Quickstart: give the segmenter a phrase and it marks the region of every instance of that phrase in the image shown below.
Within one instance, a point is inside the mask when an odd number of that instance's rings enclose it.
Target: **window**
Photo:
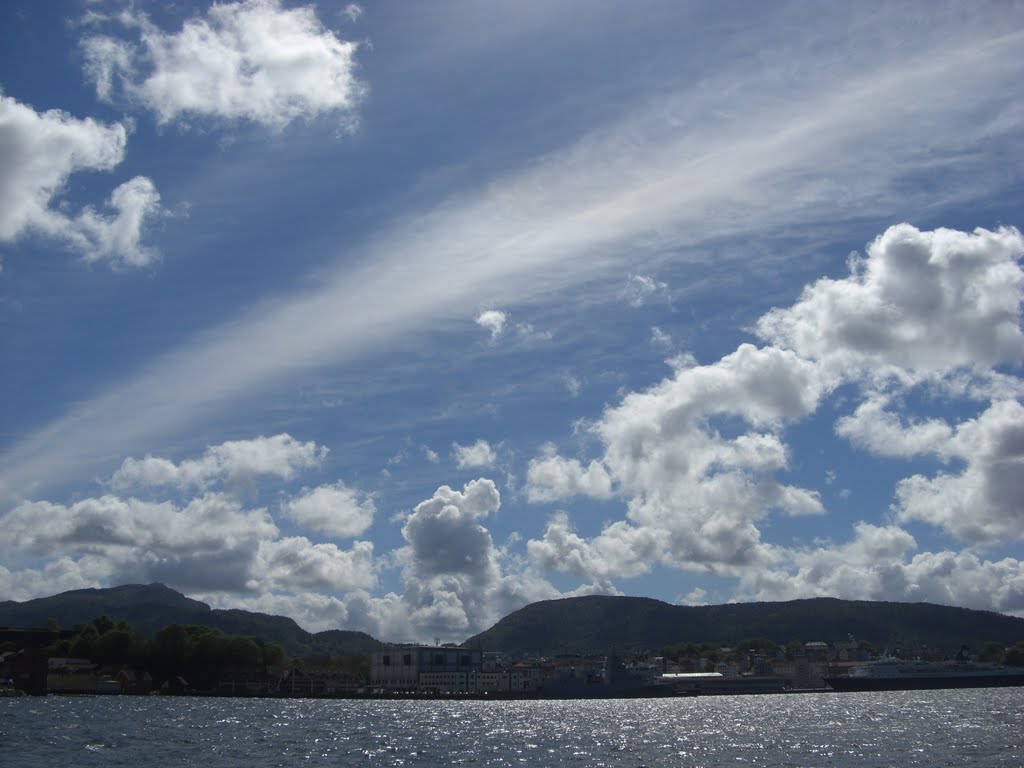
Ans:
[[[382,665],[386,666],[390,666],[391,662],[391,658],[390,655],[383,655],[382,658]]]
[[[403,654],[403,666],[411,666],[412,660],[411,654]]]

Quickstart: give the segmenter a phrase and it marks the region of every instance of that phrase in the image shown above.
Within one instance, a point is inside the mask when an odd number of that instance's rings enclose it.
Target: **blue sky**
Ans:
[[[1024,437],[1021,237],[1024,7],[1019,3],[601,3],[218,3],[14,2],[0,9],[0,527],[0,598],[21,600],[74,588],[159,580],[214,605],[287,614],[309,629],[356,628],[392,640],[462,639],[533,600],[590,593],[645,595],[683,604],[818,596],[939,602],[1024,615]]]

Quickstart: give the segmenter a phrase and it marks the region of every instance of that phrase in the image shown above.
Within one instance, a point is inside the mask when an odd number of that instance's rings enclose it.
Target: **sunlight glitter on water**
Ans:
[[[0,703],[0,764],[7,768],[37,768],[63,764],[157,766],[191,764],[253,768],[296,764],[410,766],[474,765],[701,766],[793,766],[826,764],[836,766],[987,766],[991,768],[1019,768],[1024,762],[1024,688],[989,691],[940,691],[924,693],[842,694],[599,701],[504,702],[193,699],[99,697],[11,700]]]

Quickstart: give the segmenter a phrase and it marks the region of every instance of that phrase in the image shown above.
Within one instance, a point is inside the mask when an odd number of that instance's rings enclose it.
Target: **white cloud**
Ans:
[[[907,557],[918,545],[909,533],[896,526],[876,526],[861,522],[855,526],[853,539],[846,544],[821,546],[811,549],[779,552],[788,562],[788,567],[774,570],[751,570],[744,575],[739,596],[743,599],[784,600],[817,596],[832,596],[847,599],[920,601],[1018,613],[1024,609],[1024,562],[1011,558],[995,561],[982,560],[970,552],[926,552]]]
[[[102,561],[95,558],[84,558],[77,561],[66,556],[49,562],[39,569],[27,569],[12,571],[0,564],[0,592],[6,599],[20,602],[40,597],[45,597],[65,591],[77,589],[102,587],[109,574],[109,570]]]
[[[132,43],[105,35],[92,35],[82,41],[87,74],[94,81],[99,99],[112,100],[119,96],[154,112],[160,124],[205,117],[226,120],[247,120],[279,130],[298,119],[308,120],[333,112],[349,122],[366,89],[355,75],[357,43],[340,40],[320,23],[314,7],[283,8],[279,0],[248,0],[212,5],[204,16],[193,16],[174,34],[160,30],[142,13],[125,12],[115,19],[138,33],[138,42]]]
[[[364,13],[364,8],[356,3],[350,3],[345,6],[342,12],[349,20],[349,21],[354,23],[360,19]]]
[[[476,521],[499,509],[500,495],[492,480],[481,479],[469,482],[461,493],[444,485],[437,490],[432,498],[418,504],[403,526],[403,535],[411,546],[411,562],[416,575],[426,577],[444,574],[464,573],[487,579],[495,568],[493,546],[489,532]]]
[[[260,436],[251,440],[228,441],[208,448],[200,460],[188,459],[178,464],[163,458],[148,456],[142,459],[127,458],[113,476],[110,484],[117,489],[172,485],[180,488],[207,487],[213,482],[224,482],[229,486],[245,486],[256,476],[269,475],[284,480],[291,480],[297,471],[317,467],[330,450],[313,442],[300,442],[285,433],[269,437]]]
[[[330,543],[315,544],[304,537],[289,537],[283,539],[262,541],[256,555],[249,580],[246,584],[248,590],[275,592],[321,591],[331,593],[342,593],[357,589],[370,589],[377,585],[373,543],[366,541],[355,541],[350,550],[343,550]]]
[[[558,562],[572,563],[577,574],[600,580],[614,573],[642,573],[658,562],[681,568],[736,573],[737,569],[773,563],[776,555],[762,542],[756,521],[776,509],[790,515],[822,513],[823,507],[817,493],[776,482],[774,475],[788,466],[788,450],[775,432],[785,424],[812,413],[826,387],[815,366],[787,351],[744,345],[713,365],[699,366],[682,361],[672,377],[644,392],[628,394],[618,406],[610,407],[591,428],[605,444],[604,456],[584,470],[580,462],[551,456],[531,461],[527,497],[534,501],[561,499],[578,492],[606,498],[613,482],[628,501],[628,521],[617,521],[588,543],[567,532],[567,520],[555,518],[542,540],[527,543],[537,565],[556,568]],[[715,417],[737,418],[753,429],[726,438],[713,426]]]
[[[612,497],[612,481],[603,465],[593,460],[585,469],[577,459],[568,459],[558,456],[530,460],[527,475],[527,497],[532,503],[565,499],[575,495],[585,495],[593,498],[606,499]]]
[[[690,591],[687,595],[680,597],[677,601],[679,604],[693,606],[708,605],[707,599],[708,595],[707,591],[702,588],[697,587]]]
[[[115,583],[160,581],[183,588],[241,590],[249,577],[252,563],[262,541],[276,537],[278,530],[264,509],[247,510],[231,497],[215,493],[197,497],[181,507],[169,502],[150,502],[108,495],[79,501],[69,506],[44,502],[23,502],[2,518],[8,546],[46,557],[96,556],[106,561],[110,580]]]
[[[488,442],[479,438],[473,445],[465,446],[453,442],[453,453],[458,469],[492,467],[497,457],[495,452]]]
[[[671,335],[664,331],[658,326],[651,327],[651,335],[650,339],[652,345],[664,348],[668,348],[672,346],[672,340]]]
[[[493,309],[480,312],[475,319],[475,323],[490,333],[489,343],[495,344],[499,339],[507,334],[511,328],[515,335],[515,340],[519,345],[528,346],[553,339],[553,334],[549,331],[536,329],[531,323],[520,323],[510,324],[508,312]]]
[[[1024,251],[1024,241],[1015,229],[924,232],[902,225],[890,228],[870,245],[866,262],[852,265],[850,278],[840,281],[823,279],[808,287],[793,308],[773,309],[757,323],[761,335],[793,349],[744,345],[714,364],[703,366],[681,357],[674,376],[607,409],[591,429],[602,440],[605,454],[585,471],[580,461],[551,456],[531,461],[527,497],[532,501],[558,500],[575,494],[606,495],[612,484],[628,503],[627,521],[612,522],[588,542],[570,531],[567,518],[555,518],[542,540],[527,544],[537,565],[547,568],[570,568],[583,578],[599,578],[660,562],[677,568],[706,568],[736,577],[760,569],[769,572],[788,557],[787,551],[762,542],[759,520],[774,510],[792,515],[824,513],[819,493],[778,482],[774,475],[789,468],[789,450],[780,437],[785,426],[813,414],[823,396],[847,380],[878,387],[888,380],[889,394],[872,388],[854,413],[837,421],[836,432],[877,455],[907,457],[930,455],[967,464],[961,473],[906,478],[897,485],[897,520],[926,520],[971,543],[990,543],[1024,535],[1020,477],[1024,475],[1024,408],[1015,400],[998,401],[977,419],[953,428],[941,419],[904,419],[892,410],[898,390],[926,381],[950,391],[964,388],[943,378],[970,369],[972,379],[993,377],[992,364],[1020,361],[1024,348],[1019,322],[1024,275],[1015,261]],[[887,535],[898,559],[915,542],[902,529],[861,526],[855,541],[830,559],[824,554],[801,556],[810,583],[827,590],[835,582],[815,576],[817,567],[840,574],[868,541],[877,555]],[[898,594],[904,567],[873,571],[862,587],[869,592]],[[591,475],[609,480],[592,486],[585,481]]]
[[[433,464],[437,464],[440,462],[440,458],[439,454],[428,446],[424,445],[422,448],[423,454],[427,461]]]
[[[491,309],[483,311],[478,314],[475,320],[476,324],[487,330],[490,334],[490,340],[493,344],[503,334],[507,320],[507,316],[505,312]]]
[[[76,227],[69,235],[87,261],[107,260],[113,265],[137,267],[145,266],[157,260],[159,256],[154,249],[144,246],[141,241],[145,224],[162,213],[159,194],[150,179],[140,176],[118,186],[112,193],[106,207],[116,212],[112,215],[104,215],[87,206],[75,221]]]
[[[556,513],[547,525],[543,538],[539,540],[530,540],[527,544],[528,555],[533,565],[542,572],[553,571],[568,573],[587,581],[611,587],[612,578],[630,578],[647,572],[663,558],[665,542],[661,532],[649,527],[634,527],[623,521],[610,524],[593,540],[587,541],[574,532],[566,513]]]
[[[373,522],[376,510],[373,498],[364,498],[360,500],[361,493],[339,482],[332,485],[320,486],[305,493],[299,497],[288,501],[283,506],[288,516],[300,525],[332,536],[346,538],[360,535],[366,531]]]
[[[1017,261],[1024,252],[1024,239],[1016,229],[1005,227],[992,231],[977,228],[972,234],[946,229],[923,232],[906,223],[889,228],[868,246],[866,260],[854,260],[849,277],[840,280],[822,279],[806,288],[795,306],[766,313],[758,323],[758,333],[764,338],[850,375],[860,370],[882,375],[891,370],[910,377],[940,374],[962,366],[990,366],[1024,361],[1024,335],[1020,327],[1020,307],[1024,273]]]
[[[518,342],[522,345],[531,346],[542,342],[549,341],[553,338],[552,332],[545,330],[539,330],[529,323],[515,323],[515,330]]]
[[[124,498],[110,494],[65,505],[45,501],[21,502],[0,519],[5,535],[0,543],[11,554],[30,554],[42,560],[43,568],[12,571],[0,566],[0,591],[24,599],[78,587],[158,581],[189,593],[213,597],[215,602],[236,607],[241,604],[292,605],[309,610],[315,605],[333,610],[332,616],[344,618],[344,603],[331,594],[362,593],[377,586],[379,566],[371,541],[354,541],[348,549],[298,536],[279,538],[280,532],[265,508],[247,509],[238,498],[224,493],[207,492],[182,503]],[[271,473],[283,478],[324,454],[313,443],[299,444],[284,436],[226,443],[210,448],[201,460],[187,460],[178,465],[158,458],[139,463],[133,480],[145,480],[147,485],[202,485],[210,480],[254,473]],[[304,524],[346,537],[359,534],[373,521],[374,503],[339,483],[320,487],[283,502],[282,507]],[[312,626],[322,626],[328,615],[309,621]],[[298,612],[295,617],[310,620],[308,612]],[[330,593],[314,598],[311,591]]]
[[[836,433],[850,440],[856,445],[880,456],[911,457],[922,454],[940,452],[952,435],[952,429],[945,421],[934,419],[904,425],[898,414],[886,410],[888,403],[886,398],[876,395],[859,405],[853,415],[840,418],[836,424]]]
[[[105,215],[88,206],[76,215],[67,213],[59,203],[70,176],[78,171],[111,171],[123,161],[128,132],[123,124],[103,124],[89,118],[79,119],[57,109],[40,113],[10,97],[0,94],[0,241],[11,242],[32,233],[63,240],[87,261],[105,261],[113,267],[150,265],[157,257],[156,251],[142,244],[143,232],[149,221],[161,214],[160,197],[151,181],[141,175],[119,185],[112,193],[106,204],[114,213]]]
[[[1024,538],[1024,406],[1015,401],[1001,401],[993,404],[977,418],[958,425],[955,435],[945,444],[936,444],[935,449],[940,456],[956,458],[967,464],[959,474],[941,472],[931,479],[919,474],[900,481],[896,490],[898,519],[902,521],[921,520],[941,527],[961,540],[973,544],[983,544]]]
[[[645,275],[631,275],[628,280],[625,295],[628,302],[633,308],[639,308],[656,296],[666,296],[668,288],[667,284]]]
[[[819,41],[832,22],[820,19],[793,38],[793,44],[755,70],[725,54],[701,79],[662,83],[648,105],[632,107],[574,143],[519,169],[454,195],[429,210],[411,211],[350,248],[317,289],[282,298],[274,310],[256,307],[172,351],[12,444],[0,473],[0,493],[8,498],[24,495],[49,479],[107,471],[97,457],[138,453],[147,441],[185,432],[224,402],[319,366],[352,364],[358,356],[408,334],[471,315],[497,286],[508,304],[551,297],[621,275],[624,268],[671,253],[678,263],[703,258],[702,245],[827,223],[831,232],[848,231],[851,221],[934,205],[934,186],[906,184],[916,173],[937,168],[958,183],[946,185],[948,205],[998,194],[1014,184],[1005,163],[973,151],[982,141],[1004,145],[1020,135],[1021,113],[1006,109],[1006,96],[1021,79],[1019,31],[993,38],[991,22],[1002,14],[991,10],[968,23],[951,13],[937,14],[934,34],[887,48],[880,59],[877,38],[838,60]],[[872,18],[872,34],[887,41],[900,26]],[[723,268],[732,268],[747,251],[740,247]],[[800,61],[800,87],[793,82],[793,61]],[[898,20],[902,11],[886,11],[883,19]]]
[[[351,616],[346,604],[351,595],[366,595],[364,590],[352,590],[344,599],[332,594],[301,589],[294,592],[261,592],[255,595],[218,592],[195,592],[191,596],[204,602],[214,608],[229,609],[241,609],[270,614],[288,616],[309,632],[317,632],[341,628],[357,628],[357,622]],[[358,623],[359,628],[367,628],[367,623]],[[383,634],[375,636],[387,639],[391,635]]]
[[[405,520],[401,533],[409,545],[395,553],[403,568],[404,594],[390,593],[381,597],[358,593],[348,596],[345,602],[349,626],[363,628],[378,636],[404,640],[456,639],[486,628],[503,616],[531,602],[560,595],[551,585],[528,570],[509,562],[504,552],[497,548],[482,521],[500,508],[500,495],[493,481],[483,478],[468,482],[461,492],[442,485],[430,499],[419,503]],[[516,566],[507,571],[505,565]]]

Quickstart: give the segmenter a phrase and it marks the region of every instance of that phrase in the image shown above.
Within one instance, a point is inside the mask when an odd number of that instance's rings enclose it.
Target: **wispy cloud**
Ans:
[[[427,325],[468,316],[484,301],[500,301],[504,306],[556,296],[568,287],[616,274],[671,247],[684,260],[687,248],[713,238],[743,236],[809,222],[861,217],[925,204],[926,193],[908,189],[904,178],[913,169],[941,164],[946,173],[969,167],[955,192],[964,201],[1006,182],[1006,169],[981,166],[963,148],[1020,134],[1021,115],[1000,109],[1022,74],[1017,55],[1024,32],[983,39],[968,35],[938,47],[913,52],[900,66],[836,67],[792,90],[778,80],[779,70],[725,72],[688,87],[519,171],[454,196],[430,211],[398,220],[381,234],[353,247],[354,260],[343,263],[318,288],[258,306],[157,358],[132,377],[112,385],[9,448],[0,475],[0,496],[32,495],[53,478],[86,474],[183,430],[227,400],[254,393],[312,368],[343,364]],[[694,108],[728,115],[697,127],[687,119]],[[813,67],[814,52],[794,49],[791,60]]]

